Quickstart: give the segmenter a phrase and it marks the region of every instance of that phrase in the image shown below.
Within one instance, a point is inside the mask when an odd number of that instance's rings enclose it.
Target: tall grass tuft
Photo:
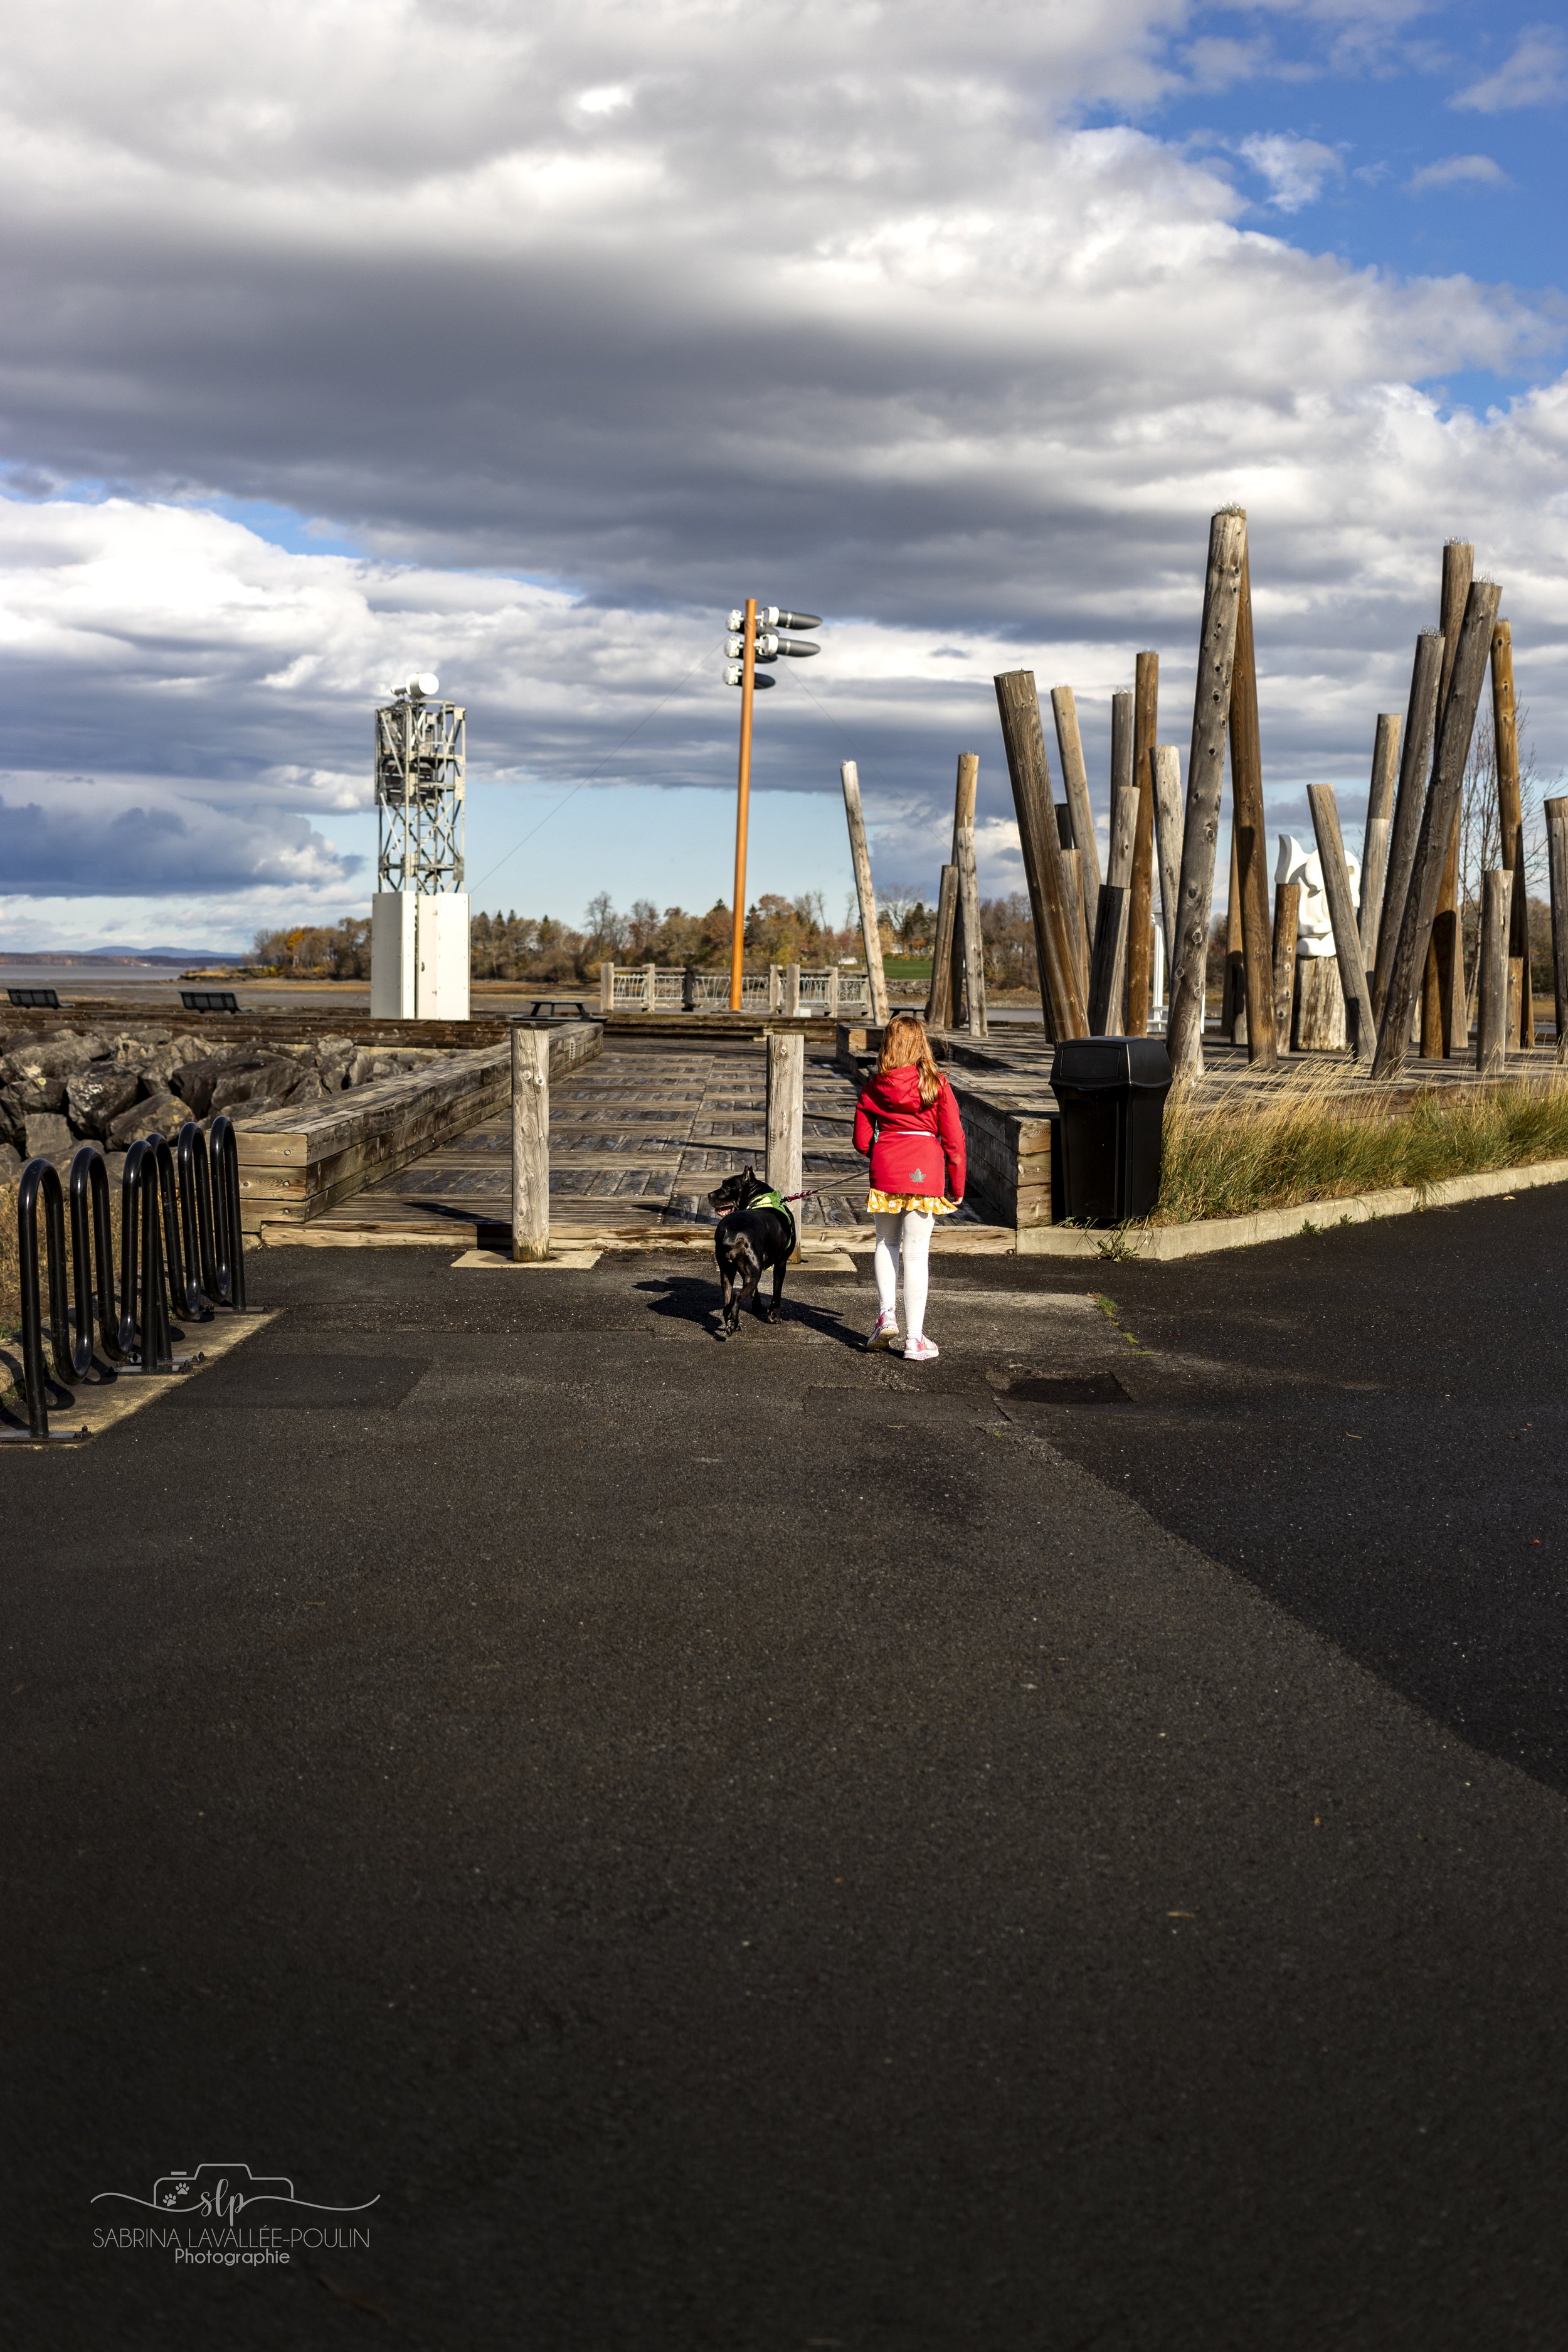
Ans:
[[[1550,1073],[1485,1087],[1440,1086],[1416,1091],[1347,1081],[1342,1064],[1308,1069],[1288,1068],[1274,1079],[1173,1093],[1166,1109],[1163,1182],[1152,1223],[1170,1223],[1237,1215],[1401,1186],[1423,1191],[1446,1178],[1568,1156],[1568,1073]]]

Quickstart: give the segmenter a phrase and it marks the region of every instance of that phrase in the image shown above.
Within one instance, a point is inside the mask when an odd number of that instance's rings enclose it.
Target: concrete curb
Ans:
[[[1443,1180],[1422,1192],[1414,1187],[1392,1188],[1366,1194],[1329,1199],[1246,1216],[1170,1226],[1131,1226],[1096,1233],[1060,1226],[1021,1230],[1017,1237],[1017,1254],[1086,1259],[1135,1259],[1147,1262],[1172,1261],[1289,1238],[1310,1232],[1502,1196],[1568,1181],[1568,1160],[1557,1160]]]

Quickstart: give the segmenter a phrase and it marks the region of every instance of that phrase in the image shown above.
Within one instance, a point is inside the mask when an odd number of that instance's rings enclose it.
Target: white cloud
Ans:
[[[1492,158],[1474,153],[1450,156],[1417,170],[1405,184],[1406,192],[1412,194],[1454,187],[1502,188],[1511,184],[1507,174]]]
[[[1269,185],[1268,202],[1280,211],[1290,215],[1317,201],[1329,180],[1342,177],[1344,165],[1337,151],[1318,142],[1290,134],[1269,133],[1248,136],[1238,142],[1238,151]]]
[[[858,750],[873,804],[937,838],[955,737],[994,739],[990,670],[1024,659],[1081,686],[1091,737],[1140,645],[1165,654],[1168,730],[1180,741],[1208,513],[1234,494],[1251,508],[1271,772],[1282,780],[1359,761],[1435,593],[1436,542],[1461,530],[1507,580],[1537,719],[1563,708],[1562,513],[1568,451],[1560,392],[1489,419],[1441,418],[1415,381],[1527,362],[1561,331],[1550,311],[1468,278],[1397,280],[1262,235],[1228,176],[1135,128],[1079,128],[1084,106],[1143,107],[1204,59],[1217,79],[1272,71],[1264,49],[1214,48],[1185,0],[1000,1],[986,10],[805,0],[782,42],[723,0],[577,0],[504,12],[475,0],[280,0],[261,15],[228,0],[129,12],[60,0],[18,20],[0,81],[0,197],[8,217],[0,439],[18,497],[0,504],[0,683],[9,719],[5,801],[74,811],[82,889],[114,894],[104,844],[130,808],[231,907],[295,887],[311,906],[361,893],[369,704],[395,668],[430,666],[468,703],[475,772],[543,786],[580,777],[718,786],[732,765],[733,707],[702,657],[720,614],[750,587],[830,615],[821,661],[769,698],[773,786],[816,791]],[[1242,145],[1282,215],[1309,205],[1344,168],[1332,147],[1261,133]],[[368,556],[291,551],[205,509],[205,499],[310,517]],[[1413,11],[1368,4],[1300,8],[1327,39],[1393,40]],[[987,756],[985,822],[1006,829],[999,760]],[[612,750],[675,685],[665,710]]]
[[[1499,69],[1458,92],[1450,102],[1456,107],[1493,113],[1524,107],[1554,103],[1568,94],[1568,41],[1560,28],[1548,23],[1523,28],[1510,55]]]

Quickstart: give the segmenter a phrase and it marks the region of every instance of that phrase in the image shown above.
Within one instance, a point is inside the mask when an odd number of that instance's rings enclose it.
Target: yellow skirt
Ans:
[[[869,1214],[899,1214],[909,1212],[935,1216],[955,1213],[957,1204],[944,1197],[888,1193],[872,1188],[868,1193],[867,1209]]]

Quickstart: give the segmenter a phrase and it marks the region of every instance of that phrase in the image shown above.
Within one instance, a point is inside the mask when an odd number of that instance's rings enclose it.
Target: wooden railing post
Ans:
[[[826,1010],[828,1017],[837,1020],[839,1009],[840,987],[840,972],[837,964],[834,963],[829,970],[826,992]]]
[[[643,968],[643,986],[645,1008],[650,1012],[655,1009],[657,1003],[657,966],[649,961]]]
[[[803,1186],[803,1144],[805,1037],[799,1031],[770,1033],[766,1046],[765,1171],[767,1184],[787,1199],[801,1192]],[[798,1199],[789,1199],[795,1223],[798,1260],[804,1203]]]
[[[602,1014],[607,1015],[615,1010],[615,983],[616,967],[612,961],[605,961],[601,962],[600,972],[600,1007]]]
[[[512,1123],[511,1257],[514,1262],[540,1261],[549,1255],[549,1032],[513,1023],[511,1032]]]
[[[782,1011],[786,1017],[797,1016],[800,1012],[801,968],[798,961],[792,961],[784,969]]]

